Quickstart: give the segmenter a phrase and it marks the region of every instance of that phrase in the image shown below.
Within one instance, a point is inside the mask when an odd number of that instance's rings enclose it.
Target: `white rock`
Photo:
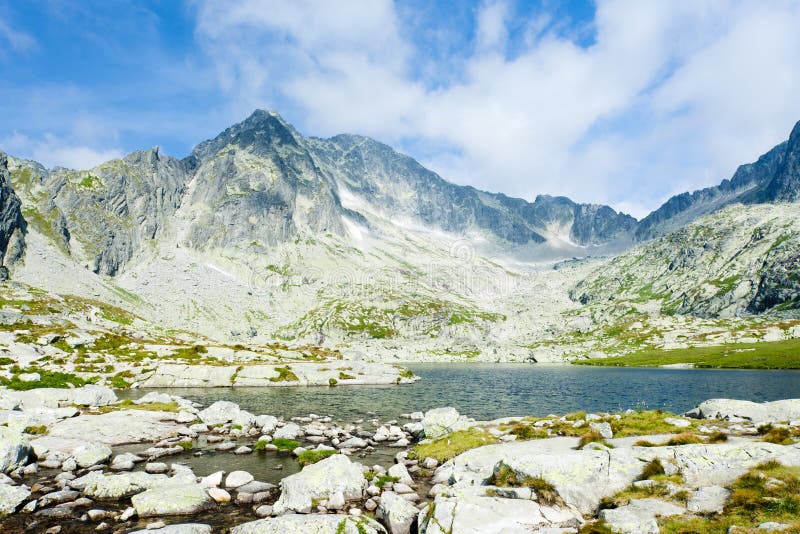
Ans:
[[[387,472],[389,476],[397,478],[397,482],[409,485],[412,485],[414,482],[407,469],[405,465],[400,463],[396,463],[389,468]]]
[[[687,428],[691,426],[691,422],[685,419],[668,417],[663,420],[667,423],[673,426],[680,428]]]
[[[207,408],[198,413],[199,419],[204,423],[210,426],[232,422],[241,410],[238,405],[232,402],[222,400],[215,402]]]
[[[18,431],[0,426],[0,473],[9,473],[25,465],[29,455],[32,451],[28,438]]]
[[[0,485],[0,518],[1,516],[13,513],[20,504],[32,494],[27,486],[22,486]]]
[[[376,512],[376,517],[387,527],[390,534],[410,534],[412,526],[417,519],[418,511],[416,507],[394,492],[388,491],[381,494],[381,501]]]
[[[178,524],[168,525],[154,530],[152,529],[134,531],[129,534],[190,534],[212,534],[213,531],[211,526],[204,524],[191,523],[189,524]]]
[[[193,514],[205,509],[211,505],[212,501],[205,488],[197,484],[168,485],[147,490],[132,497],[131,502],[139,517],[149,517],[167,515],[184,515]]]
[[[106,445],[99,443],[85,443],[87,444],[77,447],[72,454],[78,466],[82,468],[86,468],[106,462],[111,456],[112,452],[111,448]]]
[[[207,490],[208,494],[215,502],[220,503],[228,503],[231,499],[231,495],[226,490],[216,487],[212,487]]]
[[[627,505],[614,509],[605,509],[600,512],[599,518],[607,523],[613,531],[622,534],[658,534],[659,530],[655,517],[666,517],[683,514],[687,511],[682,508],[656,499],[632,499]]]
[[[280,497],[274,506],[275,513],[279,515],[292,511],[307,513],[311,511],[313,499],[319,500],[328,499],[340,491],[346,501],[360,499],[366,483],[361,467],[357,464],[352,463],[348,457],[340,454],[336,454],[314,464],[306,466],[302,471],[283,479],[280,484],[282,491]]]
[[[290,422],[279,428],[274,432],[273,439],[286,439],[295,440],[302,435],[302,431],[300,427],[296,424]]]
[[[699,513],[722,513],[725,504],[731,493],[728,489],[718,486],[707,486],[699,489],[693,493],[687,504],[687,509],[692,512]]]
[[[613,432],[610,423],[606,422],[599,423],[595,422],[590,422],[590,428],[596,431],[605,439],[613,439]]]
[[[432,513],[425,509],[419,513],[420,531],[430,534],[521,534],[529,532],[540,532],[545,528],[553,524],[571,523],[579,526],[583,521],[581,514],[574,509],[543,507],[534,501],[470,495],[465,495],[453,498],[439,497],[435,499]]]
[[[443,407],[430,410],[424,414],[422,422],[424,437],[430,439],[434,439],[455,431],[465,429],[469,427],[469,420],[465,417],[460,415],[456,409],[451,407]]]
[[[200,484],[208,488],[214,488],[219,486],[222,484],[222,480],[225,475],[225,471],[217,471],[216,473],[212,473],[206,477],[200,478]]]
[[[771,402],[759,403],[748,401],[728,399],[712,399],[704,402],[687,414],[706,419],[718,418],[716,419],[762,421],[787,421],[800,418],[800,399],[788,399]]]
[[[263,519],[243,524],[233,528],[230,534],[366,534],[386,534],[386,530],[380,525],[369,517],[325,514],[326,515],[314,514],[310,515],[288,514],[279,517]]]
[[[254,476],[248,472],[239,470],[241,471],[234,471],[229,474],[228,475],[225,480],[225,487],[230,489],[234,489],[249,483],[254,480]]]

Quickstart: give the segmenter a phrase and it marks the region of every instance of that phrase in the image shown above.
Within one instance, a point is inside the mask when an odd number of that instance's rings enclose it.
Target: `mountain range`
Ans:
[[[800,122],[787,140],[715,187],[676,196],[640,221],[603,205],[576,203],[567,198],[539,195],[532,202],[450,183],[412,159],[368,137],[344,134],[327,139],[303,136],[274,112],[257,110],[250,117],[197,146],[181,161],[152,147],[86,170],[48,169],[40,164],[0,153],[0,249],[5,277],[56,294],[79,294],[124,307],[152,326],[190,330],[213,339],[281,340],[334,346],[356,353],[380,353],[379,358],[483,357],[502,359],[551,358],[569,352],[559,348],[566,334],[618,319],[617,305],[598,307],[627,274],[615,270],[629,258],[638,258],[637,276],[647,281],[666,258],[691,263],[692,273],[714,263],[694,260],[718,244],[696,229],[720,225],[718,213],[734,218],[730,205],[790,204],[776,212],[792,218],[800,190]],[[684,275],[688,299],[673,291],[658,313],[704,318],[794,310],[797,267],[796,249],[787,246],[771,262],[757,257],[733,275],[764,285],[743,305],[744,286],[730,289],[741,294],[725,304],[703,303],[702,292],[693,290],[710,277]],[[723,247],[728,254],[748,248],[738,233]],[[672,274],[661,284],[672,287],[680,278]],[[772,225],[761,236],[787,239],[776,235]]]

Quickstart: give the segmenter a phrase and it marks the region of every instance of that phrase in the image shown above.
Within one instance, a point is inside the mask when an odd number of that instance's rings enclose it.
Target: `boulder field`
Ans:
[[[485,534],[609,532],[654,533],[687,525],[699,531],[746,532],[753,529],[793,532],[799,518],[783,512],[798,503],[791,489],[800,484],[800,399],[763,403],[720,399],[708,400],[683,416],[661,412],[584,413],[475,421],[448,407],[397,415],[407,420],[338,422],[331,416],[311,414],[286,420],[276,415],[251,413],[234,403],[222,400],[205,407],[178,396],[152,392],[134,401],[119,401],[111,389],[92,386],[70,390],[0,391],[6,425],[0,428],[0,531],[89,531],[186,533],[229,532],[235,534],[285,533],[376,534]],[[283,455],[285,462],[299,461],[302,469],[271,484],[242,469],[199,476],[192,470],[194,458],[209,454],[235,459],[247,455]],[[366,465],[376,451],[394,460],[391,465]],[[748,515],[736,512],[746,504]]]

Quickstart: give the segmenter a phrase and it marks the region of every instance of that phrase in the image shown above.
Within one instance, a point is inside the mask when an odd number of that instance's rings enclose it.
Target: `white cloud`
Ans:
[[[12,155],[34,160],[48,167],[60,166],[68,168],[81,170],[91,168],[109,160],[122,157],[122,151],[116,148],[102,149],[96,149],[89,146],[71,143],[51,134],[47,133],[37,139],[15,132],[5,138],[0,139],[0,147]]]
[[[581,46],[564,33],[546,29],[547,15],[532,14],[523,48],[506,55],[510,16],[506,2],[490,1],[477,10],[474,50],[437,66],[458,72],[446,85],[426,86],[415,73],[415,67],[428,61],[388,0],[368,0],[348,2],[250,0],[234,7],[222,0],[198,0],[196,36],[217,70],[221,86],[228,92],[232,111],[241,116],[257,106],[287,106],[305,134],[327,135],[345,131],[367,134],[396,145],[443,147],[441,151],[425,151],[425,162],[453,181],[531,198],[539,193],[565,194],[577,200],[608,203],[641,216],[672,193],[715,183],[729,176],[738,164],[752,159],[786,137],[800,110],[800,4],[787,2],[663,1],[604,0],[597,3],[594,44]]]
[[[26,51],[36,47],[36,41],[33,37],[26,33],[10,28],[6,22],[0,19],[0,42],[5,41],[13,49],[17,51]],[[0,49],[0,54],[2,54],[2,49]]]

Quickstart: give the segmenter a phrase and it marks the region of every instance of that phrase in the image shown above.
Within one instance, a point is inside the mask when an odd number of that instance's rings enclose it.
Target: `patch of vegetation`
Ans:
[[[398,477],[387,475],[389,474],[384,474],[379,476],[373,480],[374,485],[381,489],[388,483],[395,483],[399,481]]]
[[[33,435],[40,435],[47,434],[48,430],[47,426],[41,425],[32,425],[34,426],[29,426],[24,429],[25,433]]]
[[[118,373],[109,379],[110,385],[115,388],[120,389],[125,389],[131,386],[131,382],[125,379],[130,379],[134,378],[134,374],[130,371],[123,371]]]
[[[685,534],[696,532],[719,534],[725,534],[732,525],[754,530],[757,525],[766,522],[775,522],[788,524],[789,528],[783,532],[796,532],[800,530],[800,467],[786,467],[775,461],[771,461],[757,466],[735,481],[730,487],[732,494],[725,506],[724,513],[707,518],[670,517],[660,521],[660,531],[673,534]]]
[[[340,372],[339,375],[339,379],[342,380],[351,380],[356,378],[355,376],[342,372]]]
[[[310,451],[301,452],[299,456],[297,457],[297,461],[303,466],[314,464],[329,457],[334,455],[337,451],[314,450]]]
[[[278,377],[271,377],[269,380],[272,382],[278,382],[299,381],[298,376],[293,372],[289,366],[283,367],[276,367],[275,369],[278,373]]]
[[[301,445],[300,443],[294,440],[283,438],[277,438],[271,443],[280,451],[292,451]]]
[[[538,502],[547,506],[559,505],[564,506],[563,501],[553,485],[544,479],[540,477],[521,476],[505,463],[501,462],[496,468],[489,480],[489,484],[500,487],[525,487],[530,488],[535,492]]]
[[[800,369],[800,338],[781,341],[727,344],[723,345],[672,350],[652,349],[641,350],[633,353],[615,357],[581,360],[572,363],[579,365],[631,367],[657,367],[670,364],[689,363],[698,368],[784,369]]]
[[[270,442],[266,440],[260,440],[255,444],[254,449],[254,451],[258,452],[262,452],[266,451],[266,447]]]
[[[708,443],[720,443],[728,441],[728,436],[726,433],[719,431],[710,434],[707,439]]]
[[[663,465],[661,461],[656,458],[647,463],[643,469],[642,473],[640,476],[639,480],[648,480],[656,476],[661,475],[665,475],[665,470]]]
[[[668,446],[677,446],[691,444],[700,444],[705,442],[701,437],[691,433],[682,433],[673,437],[665,443]]]
[[[183,347],[173,350],[171,357],[176,359],[183,360],[196,361],[202,359],[209,349],[202,345],[196,345],[191,347]]]
[[[606,446],[609,446],[605,441],[603,437],[599,431],[593,429],[588,431],[581,435],[577,448],[581,449],[590,443],[600,443]]]
[[[580,529],[579,534],[617,534],[602,521],[598,521],[591,523],[587,523]]]
[[[335,378],[331,377],[328,382],[330,387],[333,387],[337,385],[338,384],[338,380]]]
[[[661,434],[668,434],[676,432],[676,427],[666,422],[665,418],[675,416],[672,413],[660,410],[640,410],[629,413],[621,414],[621,419],[610,419],[610,423],[615,437],[622,437]]]
[[[497,438],[485,430],[477,427],[472,427],[465,430],[457,431],[433,441],[420,443],[414,447],[414,453],[417,458],[423,458],[430,457],[435,459],[441,463],[450,459],[468,450],[497,442]]]
[[[394,365],[395,369],[397,369],[401,378],[411,379],[415,378],[415,377],[414,373],[410,370],[397,365]]]
[[[103,185],[102,181],[98,177],[88,174],[80,180],[77,184],[79,187],[87,189],[97,189],[102,187]]]
[[[0,377],[0,384],[4,385],[10,389],[21,391],[42,388],[67,388],[71,385],[75,387],[80,387],[88,384],[87,380],[72,374],[52,371],[38,368],[34,370],[21,370],[13,375],[11,379],[8,379]],[[19,374],[31,373],[36,371],[41,377],[39,381],[26,382],[19,379]]]
[[[793,443],[791,431],[785,427],[773,427],[763,434],[763,441],[776,444],[785,445]]]
[[[546,430],[534,427],[533,425],[518,423],[511,426],[510,430],[510,434],[517,436],[517,439],[522,440],[526,440],[543,439],[549,437],[549,435]]]
[[[180,407],[177,402],[172,401],[168,402],[163,402],[143,403],[139,404],[130,399],[124,399],[115,404],[98,408],[100,412],[105,413],[113,411],[128,410],[153,411],[176,413],[180,412]]]

